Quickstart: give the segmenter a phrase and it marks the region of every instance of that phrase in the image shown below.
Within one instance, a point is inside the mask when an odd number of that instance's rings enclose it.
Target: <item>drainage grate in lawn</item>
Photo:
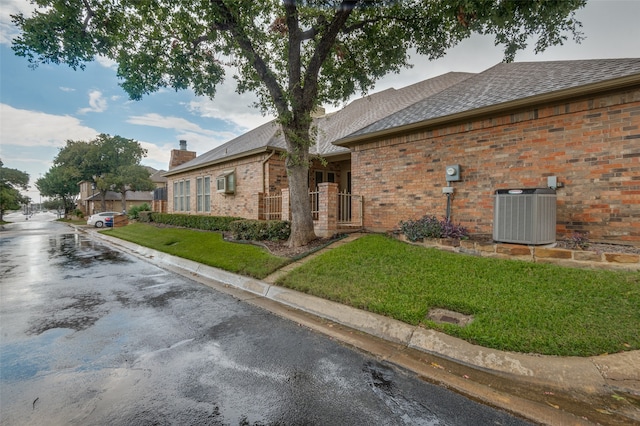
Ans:
[[[453,311],[439,308],[430,309],[426,318],[437,323],[447,323],[457,325],[463,327],[471,323],[474,319],[472,315],[468,315]]]

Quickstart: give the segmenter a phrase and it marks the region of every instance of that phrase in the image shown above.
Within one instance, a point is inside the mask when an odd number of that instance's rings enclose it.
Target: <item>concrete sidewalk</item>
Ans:
[[[389,318],[274,285],[276,279],[311,258],[353,240],[358,236],[350,236],[306,258],[291,264],[264,280],[252,279],[143,247],[96,232],[87,232],[92,236],[165,268],[202,280],[207,284],[247,292],[247,296],[238,295],[241,299],[253,298],[255,303],[271,310],[273,303],[326,320],[321,324],[313,327],[375,354],[377,350],[364,347],[359,342],[367,336],[373,336],[381,342],[378,349],[387,341],[392,349],[381,349],[377,355],[483,401],[509,410],[543,424],[640,424],[640,351],[634,351],[586,358],[545,356],[500,351],[481,347],[436,331],[414,326]],[[469,379],[471,374],[484,377],[481,384],[485,389],[475,388]],[[314,321],[289,311],[288,316],[308,325]],[[453,376],[440,376],[445,372],[436,370],[459,371]],[[495,380],[510,382],[497,387]],[[437,358],[425,358],[421,354],[432,355]],[[412,360],[405,359],[408,353],[412,353]],[[360,336],[349,329],[365,334]]]

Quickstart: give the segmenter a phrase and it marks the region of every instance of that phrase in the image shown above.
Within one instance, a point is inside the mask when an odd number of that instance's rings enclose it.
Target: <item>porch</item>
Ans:
[[[361,229],[363,225],[363,197],[345,192],[339,192],[337,183],[331,182],[325,182],[318,184],[315,191],[310,191],[309,198],[314,224],[314,231],[318,237],[329,237],[337,233]],[[285,187],[280,193],[259,193],[259,220],[291,220],[289,189]]]

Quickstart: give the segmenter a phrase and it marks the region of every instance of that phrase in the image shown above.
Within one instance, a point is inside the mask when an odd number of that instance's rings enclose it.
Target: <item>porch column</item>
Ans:
[[[337,217],[338,187],[337,183],[324,182],[318,185],[319,196],[318,209],[319,209],[318,220],[314,222],[314,229],[317,236],[322,237],[329,237],[335,234],[337,230]]]

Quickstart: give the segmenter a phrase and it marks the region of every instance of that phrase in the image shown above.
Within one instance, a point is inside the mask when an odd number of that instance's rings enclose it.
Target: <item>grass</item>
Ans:
[[[476,257],[413,246],[378,235],[371,235],[334,249],[308,262],[279,280],[277,284],[397,319],[413,325],[423,325],[486,347],[519,352],[569,356],[590,356],[640,348],[640,272],[630,272],[577,269],[518,261]],[[426,319],[427,311],[434,306],[474,315],[474,321],[465,328],[450,324],[438,324]]]
[[[225,242],[220,233],[179,228],[159,228],[148,224],[134,223],[126,226],[102,231],[106,234],[166,253],[232,272],[260,279],[265,277],[288,263],[288,259],[271,255],[264,249],[254,245]]]
[[[379,235],[369,235],[315,257],[279,280],[276,284],[397,319],[410,324],[428,327],[485,347],[518,352],[568,356],[589,356],[640,349],[640,272],[631,272],[577,269],[519,261],[477,257],[414,246]],[[288,259],[273,256],[256,246],[225,242],[218,233],[175,228],[161,228],[139,223],[103,232],[144,246],[226,270],[260,279],[288,263]],[[432,322],[426,318],[428,310],[437,307],[474,315],[474,321],[466,327]]]

